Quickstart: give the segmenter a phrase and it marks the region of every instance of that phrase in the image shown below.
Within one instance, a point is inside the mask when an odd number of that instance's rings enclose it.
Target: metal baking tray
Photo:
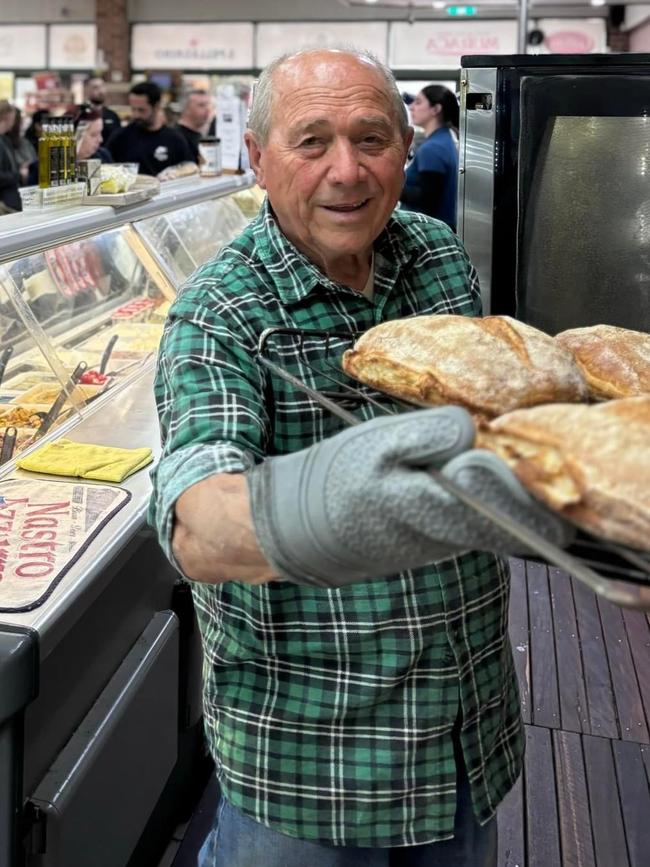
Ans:
[[[416,409],[414,405],[393,398],[360,384],[346,375],[340,365],[342,352],[360,336],[360,332],[298,329],[292,328],[270,328],[263,332],[258,342],[257,361],[275,375],[288,382],[349,425],[357,425],[363,420],[352,412],[360,407],[372,405],[374,415],[396,413]],[[624,607],[650,611],[650,554],[598,538],[579,529],[574,542],[568,549],[562,549],[505,514],[469,494],[435,469],[429,469],[430,473],[441,487],[523,543],[536,556],[528,557],[554,566],[585,584],[598,595]],[[278,341],[292,341],[292,350],[307,368],[328,384],[326,389],[316,390],[272,359],[278,349]],[[306,359],[306,347],[315,340],[323,343],[318,366]]]

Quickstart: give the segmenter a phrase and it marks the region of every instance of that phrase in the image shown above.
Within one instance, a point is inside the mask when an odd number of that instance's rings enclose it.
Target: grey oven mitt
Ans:
[[[271,457],[247,473],[253,521],[260,548],[282,578],[298,584],[337,587],[422,566],[470,550],[487,550],[506,555],[524,552],[522,543],[440,488],[426,469],[443,467],[443,473],[472,494],[497,507],[562,547],[571,541],[572,529],[529,496],[502,460],[492,453],[472,449],[476,431],[469,413],[458,407],[448,406],[376,418],[347,429],[308,448],[286,456]]]

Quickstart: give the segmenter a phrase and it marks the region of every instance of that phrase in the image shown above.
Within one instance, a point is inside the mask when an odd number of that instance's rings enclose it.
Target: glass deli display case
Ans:
[[[245,226],[249,218],[234,196],[204,197],[178,208],[164,209],[175,201],[176,196],[166,203],[164,196],[141,209],[130,209],[123,223],[86,235],[83,231],[83,214],[70,213],[67,228],[62,227],[61,243],[39,244],[35,225],[31,244],[23,237],[0,266],[0,450],[8,427],[16,427],[14,448],[4,448],[0,459],[0,477],[7,474],[1,467],[43,437],[45,420],[49,429],[74,416],[78,419],[88,405],[109,390],[114,392],[126,381],[132,381],[154,358],[166,314],[178,286],[201,264],[214,255]],[[63,389],[69,394],[54,419],[47,418],[48,411]],[[237,181],[232,178],[226,180],[226,189]],[[201,180],[197,192],[207,192]]]
[[[170,835],[205,767],[201,727],[200,648],[188,587],[166,561],[145,521],[151,485],[147,468],[115,484],[97,485],[84,479],[25,473],[16,463],[43,444],[70,442],[160,452],[152,383],[156,352],[167,312],[182,281],[244,228],[259,201],[251,174],[213,178],[188,178],[163,184],[159,197],[122,209],[80,206],[3,216],[0,237],[0,681],[0,867],[87,867],[92,851],[116,867],[157,862]],[[30,602],[29,570],[48,569],[52,535],[92,529],[51,583],[39,586]],[[14,571],[26,578],[16,597],[7,576],[7,547],[18,539],[28,544],[31,558]],[[63,493],[35,509],[22,489],[42,485]],[[91,524],[103,500],[120,504],[101,523]]]

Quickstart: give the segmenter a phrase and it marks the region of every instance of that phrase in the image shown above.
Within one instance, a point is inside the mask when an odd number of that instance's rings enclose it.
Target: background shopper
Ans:
[[[458,170],[458,140],[459,106],[455,95],[448,89],[440,85],[429,85],[419,92],[409,107],[413,123],[425,130],[425,138],[418,148],[406,172],[405,183],[399,200],[405,207],[442,220],[455,231],[456,225]]]
[[[7,136],[14,124],[15,118],[15,109],[7,100],[0,100],[0,215],[22,210],[22,204],[19,192],[19,186],[22,180],[28,176],[26,166],[22,173],[18,164],[14,150]]]
[[[185,138],[190,149],[193,161],[199,163],[199,143],[207,128],[212,112],[212,101],[208,92],[202,89],[197,89],[189,92],[182,101],[182,111],[175,129]]]
[[[132,162],[139,163],[139,173],[155,176],[169,167],[185,162],[193,162],[191,152],[183,136],[175,130],[166,126],[161,106],[162,93],[158,85],[153,82],[141,82],[130,89],[129,98],[132,120],[126,127],[119,130],[108,140],[107,147],[115,162]]]
[[[104,81],[101,77],[92,77],[87,80],[85,87],[86,98],[89,103],[96,111],[100,113],[103,123],[102,136],[102,144],[105,144],[114,133],[121,128],[121,122],[118,114],[106,105],[106,85]]]

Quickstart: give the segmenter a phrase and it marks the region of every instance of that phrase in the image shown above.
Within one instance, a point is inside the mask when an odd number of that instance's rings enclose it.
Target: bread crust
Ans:
[[[650,550],[650,395],[591,405],[552,404],[512,412],[481,425],[477,438],[477,447],[490,449],[504,459],[527,489],[546,504],[594,535],[642,550]]]
[[[650,334],[604,324],[567,330],[556,335],[556,341],[572,353],[589,387],[590,396],[595,399],[609,399],[650,394]]]
[[[476,318],[454,315],[430,315],[390,321],[369,329],[343,357],[343,368],[350,375],[370,386],[419,405],[458,404],[476,414],[491,417],[522,407],[553,401],[581,401],[587,398],[586,384],[570,352],[544,333],[506,316]]]

